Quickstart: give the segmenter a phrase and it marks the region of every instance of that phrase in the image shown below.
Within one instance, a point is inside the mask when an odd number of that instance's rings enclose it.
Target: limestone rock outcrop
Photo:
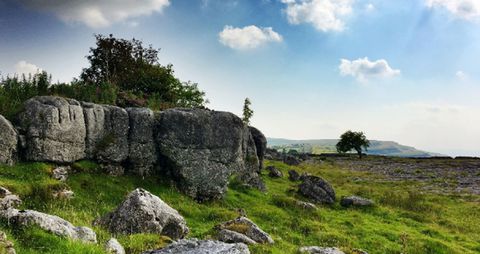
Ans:
[[[249,129],[255,144],[258,160],[259,158],[259,170],[263,169],[263,163],[264,157],[266,153],[267,147],[267,140],[265,136],[261,131],[254,127],[249,126]]]
[[[250,254],[248,247],[244,244],[240,243],[231,244],[218,241],[207,240],[189,239],[188,240],[184,239],[175,243],[173,243],[164,248],[159,250],[149,251],[144,252],[143,254]]]
[[[19,116],[19,129],[26,138],[26,147],[25,156],[27,160],[34,161],[43,161],[63,163],[67,163],[76,161],[85,157],[85,143],[86,131],[83,111],[80,103],[76,100],[58,97],[48,96],[39,96],[27,100],[24,105],[24,110]]]
[[[299,187],[299,192],[306,197],[317,203],[331,204],[335,202],[336,197],[335,196],[335,192],[332,186],[326,181],[320,177],[310,175],[302,177],[302,182]]]
[[[87,227],[75,227],[69,222],[57,216],[47,214],[31,210],[19,210],[11,208],[0,212],[0,217],[2,217],[15,225],[27,227],[30,226],[36,226],[56,235],[70,238],[75,240],[79,240],[88,243],[97,243],[96,235],[94,231]]]
[[[12,165],[16,159],[17,155],[18,135],[12,124],[0,114],[0,164]]]
[[[147,108],[126,108],[129,115],[130,130],[128,139],[129,143],[129,151],[128,160],[131,167],[131,171],[135,174],[142,176],[146,176],[152,173],[152,170],[157,160],[156,148],[155,145],[153,131],[154,133],[154,112]]]
[[[112,212],[101,218],[97,219],[96,224],[106,227],[111,233],[116,234],[154,233],[165,235],[173,239],[183,238],[189,231],[185,220],[176,210],[172,208],[158,197],[143,189],[139,188],[131,192],[121,204]]]
[[[119,107],[107,105],[101,105],[83,102],[82,104],[85,117],[86,135],[86,153],[88,158],[95,159],[102,163],[118,164],[126,160],[129,152],[128,140],[129,126],[129,117],[127,111],[124,109]]]
[[[187,194],[199,200],[204,200],[220,198],[224,196],[230,176],[237,175],[240,180],[247,184],[262,188],[262,183],[258,175],[259,162],[254,141],[249,131],[240,118],[231,113],[197,109],[168,109],[157,114],[155,119],[156,141],[163,166],[176,181],[179,188]]]

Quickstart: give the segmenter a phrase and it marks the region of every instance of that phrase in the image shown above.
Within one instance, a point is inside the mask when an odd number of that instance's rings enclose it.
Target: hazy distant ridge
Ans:
[[[292,140],[280,138],[267,138],[268,144],[269,147],[286,148],[286,150],[293,149],[301,151],[299,152],[318,153],[336,152],[335,146],[339,139],[324,139],[302,140]],[[406,157],[423,157],[442,156],[441,154],[428,152],[417,149],[413,147],[402,145],[396,142],[390,141],[384,141],[370,140],[371,144],[368,150],[367,154],[391,156]]]

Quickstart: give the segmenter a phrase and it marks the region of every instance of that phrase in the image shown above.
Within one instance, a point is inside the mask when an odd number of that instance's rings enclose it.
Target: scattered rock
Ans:
[[[281,153],[274,149],[268,148],[267,147],[266,152],[264,158],[270,160],[283,161],[283,157],[282,153]]]
[[[231,113],[206,110],[202,109],[169,109],[155,114],[155,137],[159,152],[161,154],[160,163],[163,169],[170,174],[182,191],[188,195],[201,201],[205,200],[222,198],[226,191],[229,178],[233,175],[237,175],[239,180],[251,186],[262,188],[264,187],[258,174],[259,162],[255,145],[251,134],[240,118]]]
[[[312,203],[302,201],[298,200],[296,200],[295,203],[297,206],[303,209],[308,210],[313,210],[317,209],[316,205]]]
[[[230,230],[226,229],[222,229],[218,232],[217,239],[223,242],[230,243],[237,243],[252,244],[256,244],[256,242],[251,239],[247,236],[243,234]]]
[[[158,197],[143,189],[139,188],[131,192],[122,203],[118,206],[116,210],[97,220],[94,224],[99,224],[105,226],[112,234],[117,234],[156,233],[166,235],[173,239],[183,238],[189,231],[184,218],[175,210],[169,206]]]
[[[5,233],[1,231],[0,232],[0,253],[5,254],[16,254],[16,251],[15,251],[13,242],[7,240],[7,237]]]
[[[47,214],[31,210],[19,210],[11,208],[1,212],[0,216],[6,219],[11,223],[15,225],[28,227],[34,225],[39,227],[47,231],[60,236],[82,241],[88,243],[97,243],[95,232],[89,228],[85,227],[75,227],[69,222],[57,216]]]
[[[298,181],[300,180],[300,176],[298,172],[294,170],[289,170],[288,172],[289,176],[289,180],[294,181]]]
[[[82,102],[83,110],[85,116],[86,134],[86,151],[88,158],[95,159],[104,164],[119,164],[127,159],[129,151],[128,141],[129,125],[129,117],[127,111],[124,109],[119,107],[108,105],[101,105],[90,103]]]
[[[128,138],[129,142],[129,151],[128,160],[134,174],[142,176],[148,176],[151,172],[157,160],[156,149],[154,141],[153,129],[154,121],[154,115],[153,111],[147,108],[126,108],[129,116],[130,130]]]
[[[52,196],[57,199],[70,199],[74,197],[74,192],[72,190],[68,189],[63,189],[61,190],[57,190],[53,191]]]
[[[66,181],[68,177],[68,172],[70,171],[70,167],[66,166],[58,166],[60,167],[56,167],[52,172],[52,178],[53,178],[60,181]]]
[[[72,99],[50,96],[38,96],[27,100],[24,104],[24,110],[19,116],[19,124],[18,128],[26,138],[26,148],[25,155],[27,160],[34,161],[45,161],[61,163],[69,163],[85,158],[85,140],[86,134],[84,116],[82,108],[79,102]]]
[[[116,163],[112,163],[106,164],[103,163],[99,165],[103,172],[104,172],[111,176],[120,176],[124,175],[125,171],[124,167],[121,165]]]
[[[273,166],[269,166],[265,169],[270,172],[269,173],[268,175],[273,178],[281,178],[283,177],[283,173],[280,170]]]
[[[259,130],[257,128],[253,127],[250,126],[249,129],[254,141],[256,149],[258,160],[259,158],[259,170],[263,169],[263,162],[267,147],[267,140],[263,133]]]
[[[16,159],[17,152],[18,136],[16,131],[11,123],[0,114],[0,164],[12,165]]]
[[[118,241],[117,239],[113,238],[110,239],[110,240],[106,242],[105,247],[106,252],[112,254],[125,254],[125,251],[123,247]]]
[[[9,190],[3,187],[0,187],[0,210],[6,210],[10,208],[14,208],[19,206],[22,202],[20,198],[16,195],[12,194]]]
[[[239,233],[244,235],[252,240],[257,243],[267,243],[271,244],[274,243],[273,239],[267,233],[262,230],[254,223],[246,217],[238,217],[238,218],[223,223],[216,226],[216,229],[219,230],[225,229]]]
[[[299,191],[301,194],[317,203],[333,204],[336,198],[334,189],[332,187],[328,182],[321,178],[316,176],[304,176],[302,182],[299,187]]]
[[[356,196],[350,196],[346,197],[343,197],[341,200],[340,204],[345,207],[353,206],[358,207],[373,206],[374,204],[374,202],[372,200]]]
[[[337,248],[333,247],[323,247],[313,246],[309,246],[307,247],[303,247],[298,250],[302,253],[315,254],[345,254],[344,252]]]
[[[353,249],[352,252],[352,254],[367,254],[369,253],[365,251],[360,249]]]
[[[246,244],[238,243],[231,244],[218,241],[207,240],[189,239],[187,240],[185,239],[171,244],[164,248],[159,250],[149,251],[144,252],[143,254],[250,254],[249,250]]]
[[[292,166],[296,166],[300,164],[301,162],[297,157],[289,154],[288,154],[284,156],[283,161],[286,164]]]

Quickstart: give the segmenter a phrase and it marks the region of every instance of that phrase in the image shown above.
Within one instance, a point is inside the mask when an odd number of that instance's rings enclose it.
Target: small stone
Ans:
[[[283,177],[283,173],[280,170],[273,166],[269,166],[265,169],[268,171],[269,171],[269,176],[273,178],[281,178]]]
[[[102,164],[100,165],[101,169],[109,175],[112,176],[120,176],[124,175],[125,171],[124,167],[118,164],[113,163],[111,164]]]
[[[52,194],[54,198],[59,199],[70,199],[74,197],[74,192],[72,190],[68,189],[61,189],[63,190],[55,191]]]
[[[52,171],[52,178],[53,178],[60,181],[66,181],[68,177],[68,172],[70,171],[70,167],[65,166],[61,166],[56,168]]]
[[[0,198],[3,198],[8,195],[12,193],[7,189],[3,187],[0,187]]]
[[[6,209],[18,207],[22,202],[22,200],[16,195],[11,194],[7,194],[4,198],[0,199],[0,209],[2,210],[6,210]]]
[[[356,196],[349,196],[347,197],[343,197],[340,202],[342,206],[346,207],[355,206],[353,207],[358,207],[373,206],[374,204],[374,202],[372,200]]]
[[[123,247],[118,241],[117,239],[113,238],[110,239],[110,240],[106,242],[105,247],[106,252],[112,254],[125,254],[125,251]]]
[[[289,176],[289,180],[294,181],[298,181],[300,180],[300,176],[298,172],[294,170],[289,170],[288,172]]]
[[[344,252],[337,248],[333,247],[323,247],[313,246],[309,246],[307,247],[303,247],[298,250],[302,253],[313,254],[345,254]]]
[[[302,201],[298,200],[296,200],[295,203],[297,206],[306,210],[313,210],[317,209],[316,205],[312,203]]]
[[[270,236],[270,235],[265,232],[261,229],[254,223],[246,217],[240,217],[220,224],[215,227],[219,230],[226,229],[232,231],[242,234],[251,239],[257,243],[267,243],[271,244],[275,242]]]

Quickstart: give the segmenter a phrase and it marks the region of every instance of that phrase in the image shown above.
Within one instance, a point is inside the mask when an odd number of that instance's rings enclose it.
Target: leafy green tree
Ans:
[[[115,85],[118,91],[117,102],[120,106],[149,106],[155,109],[161,109],[173,107],[202,107],[208,102],[205,98],[205,93],[198,89],[198,84],[191,82],[182,82],[175,77],[172,65],[163,66],[159,64],[158,59],[159,50],[155,49],[151,46],[145,47],[141,41],[136,39],[128,40],[116,38],[111,35],[107,36],[99,35],[95,35],[96,41],[96,47],[90,49],[90,54],[86,57],[90,63],[90,67],[83,69],[80,79],[87,85],[93,85],[100,86],[106,83]]]
[[[339,153],[345,153],[354,150],[358,153],[360,160],[362,157],[362,147],[366,152],[370,145],[370,141],[368,140],[363,132],[354,132],[349,130],[341,135],[339,142],[336,144],[336,148]]]
[[[248,125],[250,124],[250,120],[253,115],[254,112],[253,111],[250,107],[251,106],[251,102],[249,98],[246,98],[244,102],[243,111],[243,117],[242,119],[245,124]]]

